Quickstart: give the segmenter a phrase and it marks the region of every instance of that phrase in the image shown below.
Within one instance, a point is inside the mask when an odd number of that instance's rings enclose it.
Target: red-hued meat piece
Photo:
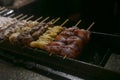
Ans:
[[[53,54],[60,54],[62,49],[64,45],[64,43],[60,42],[51,42],[47,47],[46,45],[44,49],[47,50],[47,51],[52,53]]]
[[[81,30],[75,30],[74,33],[75,35],[83,39],[83,40],[86,44],[89,40],[90,38],[90,32],[83,29],[79,29]]]
[[[56,38],[56,41],[60,41],[61,42],[66,43],[66,38],[64,36],[60,35],[59,34]]]
[[[71,58],[75,58],[81,53],[83,48],[85,44],[89,41],[90,35],[89,31],[87,31],[83,29],[79,29],[76,27],[73,27],[69,28],[65,28],[64,31],[63,31],[56,37],[55,41],[51,42],[50,44],[45,47],[45,51],[46,50],[49,52],[63,56],[65,56]]]
[[[63,33],[62,31],[60,35],[64,36],[66,38],[74,35],[74,33],[70,31],[63,31]]]
[[[74,58],[79,54],[79,50],[73,46],[64,46],[62,49],[61,53],[60,54],[61,56],[65,56],[70,58]]]
[[[68,45],[71,44],[75,45],[76,46],[81,49],[83,48],[84,43],[82,39],[76,36],[73,36],[69,37],[66,41]]]

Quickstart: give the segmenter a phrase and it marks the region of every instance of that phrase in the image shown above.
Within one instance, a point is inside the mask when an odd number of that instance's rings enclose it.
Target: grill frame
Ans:
[[[12,60],[19,64],[24,64],[24,61],[29,61],[39,64],[50,67],[56,70],[65,72],[79,77],[85,78],[102,79],[116,79],[120,78],[120,73],[112,71],[105,69],[101,66],[100,65],[96,65],[82,61],[74,59],[72,59],[68,58],[64,59],[60,56],[56,56],[56,55],[49,56],[47,52],[46,51],[34,49],[26,47],[22,47],[22,48],[18,46],[14,47],[16,46],[10,44],[6,42],[3,42],[2,44],[1,42],[0,49],[3,50],[10,52],[11,53],[4,53],[4,55],[5,56],[9,55],[8,59],[11,55],[15,58],[12,58]],[[92,32],[91,37],[94,37],[94,40],[96,35],[100,38],[100,36],[103,37],[108,38],[104,40],[107,40],[111,38],[115,39],[116,40],[120,39],[120,36],[118,35],[113,35],[109,34],[101,33]],[[113,40],[113,42],[117,42],[115,41]],[[1,55],[3,55],[3,54],[0,54]]]
[[[1,42],[0,45],[0,49],[6,52],[7,53],[0,53],[1,58],[2,57],[6,57],[7,60],[12,60],[10,61],[16,64],[22,65],[23,63],[25,66],[24,61],[29,61],[46,66],[50,67],[56,70],[62,71],[76,76],[81,77],[88,79],[116,79],[120,78],[120,73],[104,69],[103,67],[105,64],[111,53],[106,57],[102,59],[105,62],[100,65],[99,63],[97,64],[92,64],[88,62],[83,61],[78,59],[73,59],[67,58],[63,60],[64,59],[60,56],[56,56],[56,55],[49,56],[47,52],[42,50],[34,49],[34,50],[30,48],[26,47],[24,47],[14,46],[6,42]],[[112,51],[117,53],[120,52],[119,47],[120,47],[119,43],[120,45],[119,39],[120,41],[120,35],[116,35],[104,33],[96,32],[91,32],[91,39],[90,43],[95,41],[99,43],[100,41],[103,45],[104,43],[108,46],[106,47],[111,46],[109,47],[113,50]],[[3,16],[5,15],[3,14],[2,14]],[[102,39],[102,43],[101,41]]]

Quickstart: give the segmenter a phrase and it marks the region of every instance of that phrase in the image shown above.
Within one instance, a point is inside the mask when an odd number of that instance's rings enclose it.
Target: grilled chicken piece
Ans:
[[[56,26],[52,28],[50,26],[48,29],[42,36],[41,35],[37,41],[35,41],[31,42],[30,45],[31,47],[35,47],[43,49],[45,45],[49,44],[51,41],[55,40],[55,38],[63,29],[64,28],[60,26]]]

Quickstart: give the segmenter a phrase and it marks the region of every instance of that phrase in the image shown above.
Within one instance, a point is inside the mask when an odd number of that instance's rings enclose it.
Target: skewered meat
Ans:
[[[13,44],[16,44],[14,43],[18,44],[18,42],[16,38],[20,33],[19,32],[12,34],[9,38],[10,42]]]
[[[85,44],[88,42],[90,34],[89,33],[89,32],[83,29],[79,29],[75,27],[71,27],[73,28],[65,28],[65,30],[60,33],[56,38],[55,41],[52,42],[47,45],[46,44],[44,49],[51,53],[55,54],[59,54],[59,55],[68,57],[73,58],[77,57],[81,52]],[[55,45],[55,43],[59,43],[59,42],[65,45],[63,46],[59,45]]]
[[[77,27],[65,28],[64,28],[60,26],[54,26],[50,23],[42,23],[38,24],[38,22],[34,21],[28,21],[28,22],[24,20],[20,21],[16,20],[17,19],[8,18],[8,22],[6,17],[5,19],[3,18],[5,17],[0,17],[0,40],[8,40],[9,37],[10,44],[11,43],[15,45],[29,45],[31,47],[35,47],[43,49],[53,54],[57,54],[62,56],[71,57],[69,58],[74,58],[80,54],[85,44],[89,41],[90,37],[90,32],[83,29],[78,29]],[[3,20],[5,20],[7,21],[3,22]],[[10,22],[13,21],[15,22]]]
[[[84,43],[82,39],[76,36],[72,36],[68,38],[67,39],[66,41],[67,45],[71,44],[75,44],[73,45],[80,47],[78,48],[82,49]]]
[[[27,30],[26,32],[23,32],[17,36],[16,36],[16,38],[14,38],[14,36],[13,36],[13,39],[17,39],[18,40],[18,42],[11,42],[11,43],[15,43],[15,44],[17,43],[20,42],[20,44],[25,44],[25,45],[29,45],[30,42],[32,42],[34,40],[38,39],[41,34],[43,34],[47,30],[48,27],[52,27],[52,23],[40,23],[39,25],[32,28],[31,30]],[[10,39],[12,39],[12,34]],[[16,41],[16,40],[14,40],[14,41]],[[11,40],[10,40],[11,41]],[[13,41],[13,40],[12,41]],[[18,45],[19,45],[19,44]]]
[[[18,22],[14,24],[9,27],[5,30],[4,31],[4,35],[7,36],[8,34],[8,37],[11,33],[18,32],[24,32],[31,29],[31,27],[37,25],[39,23],[37,22],[32,21],[34,22],[28,21],[30,22],[28,22],[24,20],[20,21],[16,21]]]
[[[90,36],[88,35],[90,35],[89,31],[83,30],[85,29],[79,29],[81,30],[76,30],[75,29],[74,34],[83,39],[83,40],[86,44],[89,40]]]
[[[52,28],[50,26],[48,29],[42,36],[41,35],[37,41],[35,41],[31,42],[30,45],[32,47],[37,47],[43,49],[45,45],[49,44],[51,41],[55,40],[55,38],[63,29],[64,28],[60,26],[56,26]]]
[[[21,28],[17,29],[18,31],[15,32],[15,33],[13,33],[9,36],[9,40],[12,44],[17,44],[20,45],[20,44],[29,44],[30,42],[33,41],[33,39],[29,32],[32,30],[32,28],[36,27],[38,25],[38,22],[35,21],[35,22],[34,21],[32,22],[32,21],[27,22],[27,24],[24,26],[21,27]],[[17,34],[18,32],[19,34]],[[14,36],[15,34],[16,36]],[[17,35],[16,34],[17,34]],[[19,44],[18,43],[19,43]]]
[[[62,50],[61,51],[60,55],[62,56],[66,56],[70,58],[74,58],[79,54],[79,50],[77,49],[73,46],[64,46]]]
[[[33,35],[32,33],[32,37],[36,40],[37,40],[39,36],[45,32],[48,28],[49,27],[53,27],[52,23],[48,23],[43,26],[43,25],[36,31],[34,31]]]
[[[21,27],[24,27],[22,26],[26,25],[26,21],[22,20],[24,21],[18,21],[18,22],[11,25],[7,28],[0,32],[0,34],[2,34],[4,38],[4,40],[8,39],[8,38],[11,34],[15,32],[19,32]]]
[[[60,54],[62,49],[65,44],[61,42],[53,42],[44,47],[45,51],[46,49],[47,51],[52,53],[52,54],[56,53],[54,54]]]
[[[65,43],[66,43],[66,38],[65,37],[61,35],[57,35],[56,39],[54,40],[59,41]]]
[[[12,24],[16,23],[17,21],[15,18],[3,17],[0,16],[0,31],[1,31],[7,28]]]

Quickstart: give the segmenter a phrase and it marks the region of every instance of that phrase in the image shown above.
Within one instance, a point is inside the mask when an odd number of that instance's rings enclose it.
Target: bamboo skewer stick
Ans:
[[[26,15],[22,17],[17,20],[22,20],[28,16],[29,15]]]
[[[54,24],[52,23],[56,20],[54,19],[51,20],[47,23],[51,23]]]
[[[38,24],[40,24],[44,22],[50,18],[48,17],[47,17]]]
[[[34,15],[31,16],[24,20],[26,20],[27,21],[34,17]]]
[[[92,24],[87,28],[87,32],[88,31],[92,28],[95,23],[96,22],[92,22]]]
[[[16,14],[12,14],[7,17],[12,17]]]
[[[62,58],[65,59],[66,59],[67,55],[66,55]]]
[[[42,19],[43,17],[42,16],[37,19],[34,21],[38,21]]]
[[[22,14],[19,15],[13,18],[17,18],[16,19],[24,15]]]
[[[0,11],[6,9],[5,7],[2,7],[1,6]]]
[[[1,14],[7,11],[9,9],[5,9],[1,11],[0,10],[0,14]]]
[[[75,25],[77,27],[82,21],[83,20],[79,20]]]
[[[64,26],[69,20],[70,19],[66,19],[60,26]]]

